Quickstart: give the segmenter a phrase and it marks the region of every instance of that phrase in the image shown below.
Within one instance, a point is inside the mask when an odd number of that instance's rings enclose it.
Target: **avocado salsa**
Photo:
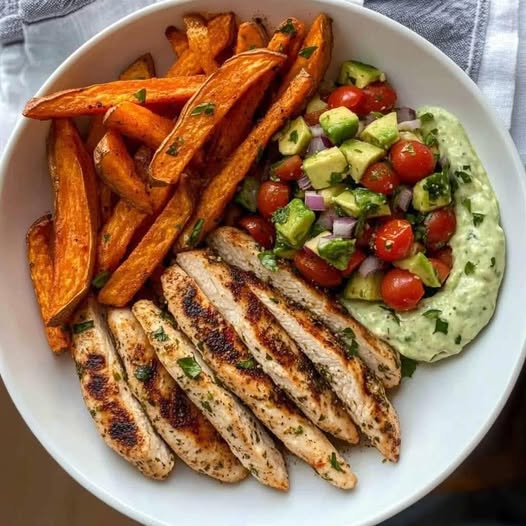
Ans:
[[[315,284],[335,291],[345,307],[377,336],[390,343],[406,357],[424,361],[435,361],[459,352],[488,322],[493,314],[504,268],[505,250],[504,235],[499,223],[498,203],[483,167],[458,120],[444,109],[428,106],[415,111],[409,108],[396,108],[396,90],[386,82],[386,74],[373,66],[348,60],[342,64],[337,84],[323,82],[318,93],[307,105],[305,114],[289,122],[277,135],[267,154],[267,160],[260,174],[246,177],[235,199],[251,214],[242,218],[238,223],[266,249],[260,254],[261,263],[271,270],[276,268],[276,258],[292,259],[300,274]]]

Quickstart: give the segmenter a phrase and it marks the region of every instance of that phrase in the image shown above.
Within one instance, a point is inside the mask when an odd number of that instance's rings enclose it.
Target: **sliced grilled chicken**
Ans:
[[[132,311],[144,330],[159,359],[170,374],[196,405],[202,409],[205,416],[218,431],[229,445],[233,453],[258,481],[282,491],[288,489],[288,476],[282,455],[276,448],[271,438],[254,416],[237,401],[232,395],[216,382],[212,375],[187,337],[164,316],[162,311],[151,302],[142,299],[134,304]]]
[[[337,437],[352,443],[356,441],[356,427],[340,401],[331,390],[326,382],[268,310],[249,289],[244,280],[244,273],[238,269],[227,265],[205,251],[201,250],[178,254],[177,262],[196,282],[209,299],[233,327],[263,369],[290,397],[300,408],[309,419],[322,429]]]
[[[80,380],[82,394],[87,407],[102,437],[111,448],[136,467],[146,476],[157,479],[165,479],[174,466],[174,458],[172,453],[153,428],[140,404],[133,396],[125,380],[125,373],[111,340],[100,306],[93,297],[88,297],[78,307],[72,322],[73,336],[72,354],[75,361]]]
[[[163,275],[161,279],[164,293],[169,309],[179,326],[201,352],[204,359],[220,380],[250,408],[258,419],[281,440],[288,449],[309,464],[325,479],[340,488],[353,488],[356,482],[356,478],[337,451],[320,430],[301,414],[284,392],[279,389],[257,364],[230,324],[229,325],[192,279],[178,265],[173,265]],[[342,471],[335,468],[335,461]]]
[[[400,441],[400,428],[397,414],[386,396],[384,386],[370,371],[360,358],[354,355],[355,350],[352,344],[345,347],[330,331],[325,325],[314,319],[310,312],[288,299],[271,286],[263,282],[250,273],[245,273],[250,289],[265,305],[327,380],[364,434],[377,449],[389,460],[397,461],[399,457]]]
[[[390,388],[399,384],[401,379],[401,371],[400,356],[392,347],[375,336],[366,328],[355,320],[337,301],[307,282],[296,273],[291,265],[285,262],[280,262],[278,271],[271,271],[264,267],[258,257],[260,248],[251,237],[236,228],[222,226],[211,233],[207,240],[209,246],[228,263],[244,270],[252,272],[263,281],[272,283],[280,292],[308,309],[321,321],[326,324],[333,333],[345,343],[349,334],[356,343],[358,353],[365,363],[383,383],[385,387]]]
[[[108,310],[107,319],[109,328],[114,338],[116,349],[122,360],[126,371],[128,383],[133,393],[142,405],[153,426],[169,446],[190,468],[224,482],[236,482],[245,478],[248,472],[233,454],[224,440],[200,411],[188,398],[159,361],[142,328],[129,308],[117,308]]]

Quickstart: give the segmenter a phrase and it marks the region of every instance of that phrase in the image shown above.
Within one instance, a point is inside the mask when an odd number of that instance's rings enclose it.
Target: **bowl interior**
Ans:
[[[508,264],[496,314],[491,324],[462,355],[433,366],[420,366],[412,380],[406,381],[392,397],[400,416],[403,437],[402,456],[398,465],[384,464],[376,451],[366,448],[350,450],[348,457],[359,478],[359,486],[351,493],[340,492],[321,480],[306,465],[290,458],[291,491],[282,495],[250,480],[230,488],[191,472],[180,462],[166,483],[148,481],[111,451],[99,437],[82,401],[74,368],[68,356],[54,358],[47,348],[29,277],[25,253],[25,234],[32,221],[52,208],[44,148],[49,122],[24,121],[18,128],[5,155],[0,176],[0,238],[3,242],[0,270],[0,363],[2,375],[15,403],[37,437],[68,472],[102,499],[143,523],[188,525],[213,521],[217,526],[289,524],[291,520],[306,526],[322,523],[336,525],[374,524],[405,507],[431,489],[453,469],[480,440],[498,414],[514,382],[523,359],[525,328],[524,280],[521,267],[526,259],[526,244],[509,242],[524,237],[526,204],[523,171],[510,138],[470,80],[435,48],[401,26],[369,11],[347,3],[306,0],[267,0],[264,4],[243,0],[233,0],[221,5],[211,0],[201,0],[155,5],[103,32],[68,60],[44,87],[45,92],[111,80],[136,56],[151,50],[161,75],[174,58],[163,34],[168,24],[182,25],[181,16],[188,11],[234,10],[243,20],[256,15],[263,16],[270,28],[289,15],[309,21],[318,11],[325,11],[334,18],[335,40],[332,76],[341,60],[355,57],[383,68],[396,88],[402,104],[414,107],[427,103],[441,105],[456,114],[464,124],[490,176],[501,205],[502,221],[508,240]]]

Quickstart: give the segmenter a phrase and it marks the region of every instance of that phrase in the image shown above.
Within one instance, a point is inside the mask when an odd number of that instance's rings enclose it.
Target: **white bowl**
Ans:
[[[396,465],[384,464],[375,450],[354,448],[348,456],[360,482],[356,490],[347,493],[333,488],[300,462],[290,461],[291,490],[285,495],[271,490],[250,479],[232,488],[191,472],[180,462],[168,482],[150,482],[110,450],[100,438],[83,403],[72,361],[66,356],[55,358],[47,348],[29,276],[25,254],[25,233],[32,221],[52,207],[45,155],[45,138],[50,123],[24,120],[18,126],[8,146],[0,172],[0,234],[2,253],[0,268],[0,371],[10,394],[29,427],[54,458],[82,485],[113,507],[143,523],[159,525],[213,524],[217,526],[265,525],[288,526],[293,522],[305,526],[324,524],[335,526],[375,524],[403,509],[434,488],[470,453],[491,426],[511,391],[524,358],[526,334],[526,298],[523,266],[526,259],[526,193],[523,169],[511,139],[471,80],[450,60],[423,39],[398,24],[371,11],[341,1],[283,0],[217,2],[210,0],[160,3],[136,13],[100,33],[76,52],[55,72],[38,94],[113,79],[135,56],[151,50],[161,74],[173,58],[163,33],[167,24],[181,24],[181,15],[189,11],[234,10],[243,20],[257,14],[267,18],[270,28],[289,15],[309,20],[321,10],[334,18],[335,40],[332,74],[341,60],[355,57],[383,68],[398,91],[401,103],[414,107],[427,103],[441,105],[456,114],[464,124],[490,176],[502,208],[502,222],[508,238],[508,264],[496,314],[490,325],[461,356],[430,366],[419,366],[415,375],[394,394],[394,402],[400,416],[403,435],[401,461]]]

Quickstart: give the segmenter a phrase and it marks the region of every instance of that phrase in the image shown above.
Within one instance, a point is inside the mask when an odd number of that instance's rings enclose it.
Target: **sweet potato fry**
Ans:
[[[174,123],[169,119],[159,116],[148,109],[142,106],[128,102],[124,102],[109,109],[104,116],[103,122],[106,127],[117,131],[122,134],[144,143],[154,149],[158,148],[162,142],[169,134],[174,127]]]
[[[53,223],[50,215],[46,215],[38,219],[30,228],[27,234],[26,239],[30,272],[37,300],[40,307],[41,315],[44,320],[48,317],[51,300],[53,283],[53,266],[51,244],[53,232]],[[45,327],[45,331],[49,346],[54,353],[60,353],[68,349],[70,345],[70,337],[69,332],[61,327]]]
[[[103,115],[94,115],[91,119],[85,143],[87,151],[92,154],[95,148],[106,132],[107,131],[103,123]]]
[[[75,126],[69,119],[53,120],[48,141],[48,163],[55,195],[54,245],[53,264],[54,269],[51,305],[46,317],[46,325],[57,326],[67,321],[77,304],[88,291],[94,267],[98,204],[98,197],[93,166]]]
[[[207,26],[204,19],[199,15],[191,14],[193,15],[185,15],[183,18],[185,24],[189,47],[190,50],[198,57],[200,65],[206,75],[210,75],[218,69],[218,65],[214,58],[214,54],[211,48],[211,43]]]
[[[174,26],[168,26],[165,31],[165,35],[167,39],[170,43],[173,50],[175,54],[179,57],[188,49],[188,40],[184,32],[181,31]]]
[[[119,76],[119,80],[139,80],[148,79],[156,76],[155,68],[153,58],[149,52],[139,57],[122,71]]]
[[[268,36],[264,27],[259,23],[255,21],[251,21],[247,22],[243,22],[238,29],[236,46],[235,51],[235,55],[245,51],[253,49],[266,47],[268,42]]]
[[[235,38],[235,16],[231,13],[220,14],[209,20],[207,25],[210,43],[210,49],[214,59],[232,44]],[[188,49],[181,54],[175,63],[171,66],[166,75],[166,77],[182,76],[187,75],[196,75],[202,71],[201,63],[198,56],[192,50]]]
[[[233,57],[224,63],[218,71],[210,76],[185,107],[171,133],[164,141],[155,154],[150,167],[151,176],[154,181],[163,184],[175,184],[186,166],[195,154],[202,146],[213,130],[239,98],[266,73],[279,67],[287,59],[284,55],[266,50],[253,50]]]
[[[273,73],[268,73],[255,85],[250,88],[233,107],[217,128],[209,146],[207,157],[211,172],[217,171],[220,166],[241,143],[248,134],[253,124],[253,117],[263,98],[273,78]],[[297,52],[302,43],[305,31],[303,23],[292,17],[278,27],[289,27],[288,31],[282,32],[277,29],[268,45],[269,50],[283,53],[287,55],[287,61],[281,66],[281,71],[297,56]]]
[[[305,72],[300,72],[295,78],[285,92],[271,107],[263,118],[253,129],[246,139],[231,156],[219,174],[212,179],[202,194],[197,209],[176,244],[176,251],[187,249],[197,245],[206,234],[216,227],[220,220],[226,205],[232,198],[239,183],[262,152],[273,135],[278,130],[285,124],[286,120],[298,112],[306,100],[306,94],[312,90],[313,79]]]
[[[279,90],[279,94],[283,93],[298,73],[304,69],[310,74],[313,80],[313,91],[316,90],[319,84],[324,77],[331,61],[333,43],[332,20],[325,13],[320,13],[313,22],[303,42],[302,48],[299,52],[295,61],[288,72],[281,85]]]
[[[136,151],[133,157],[134,164],[136,173],[144,182],[148,182],[149,176],[148,172],[148,168],[152,158],[153,158],[154,150],[143,143]]]
[[[193,203],[189,180],[183,176],[173,196],[146,234],[124,262],[116,270],[100,292],[98,298],[101,303],[116,306],[122,306],[128,303],[139,290],[158,265],[160,264],[191,215],[193,207]]]
[[[151,214],[153,210],[145,184],[136,173],[133,160],[128,153],[125,143],[121,136],[114,130],[108,130],[97,146],[94,152],[94,157],[95,167],[100,178],[118,195],[140,211]]]
[[[100,181],[99,184],[100,215],[100,219],[101,225],[105,223],[111,215],[115,202],[115,195],[112,191],[111,188],[102,181]]]
[[[104,113],[111,107],[126,101],[138,104],[143,103],[185,103],[197,91],[204,81],[204,76],[195,75],[187,77],[155,78],[140,80],[117,81],[80,88],[61,91],[42,97],[35,97],[28,102],[23,111],[23,115],[27,117],[42,120]]]

